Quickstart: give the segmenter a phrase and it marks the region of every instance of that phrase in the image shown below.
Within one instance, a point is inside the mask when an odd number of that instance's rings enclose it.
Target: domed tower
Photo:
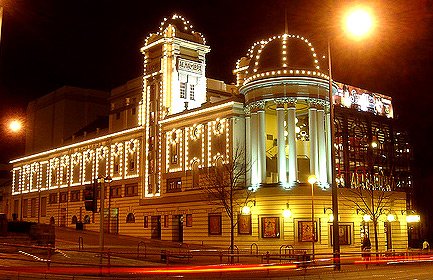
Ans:
[[[145,139],[147,139],[144,152],[144,175],[145,197],[160,195],[161,173],[161,167],[163,163],[162,144],[162,134],[160,122],[168,116],[179,113],[185,110],[197,108],[206,102],[205,56],[210,50],[203,36],[194,30],[188,20],[178,15],[174,15],[162,21],[158,32],[148,36],[141,50],[144,56],[143,101],[142,123],[145,127]]]
[[[328,77],[321,69],[318,56],[312,44],[303,36],[284,34],[254,43],[245,56],[238,60],[234,72],[236,76],[240,93],[245,96],[246,114],[246,136],[247,156],[252,165],[248,177],[252,186],[269,183],[279,183],[285,187],[290,187],[299,182],[306,182],[309,175],[315,174],[320,184],[324,188],[328,187],[331,179],[330,160],[330,126],[328,91]]]

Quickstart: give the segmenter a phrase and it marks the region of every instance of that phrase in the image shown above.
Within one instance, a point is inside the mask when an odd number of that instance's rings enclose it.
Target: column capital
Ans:
[[[264,111],[265,107],[265,101],[257,101],[255,102],[250,104],[250,109],[252,113],[259,111]]]
[[[319,110],[324,110],[327,103],[326,101],[319,99],[317,99],[316,102],[316,108]]]
[[[282,98],[274,98],[273,100],[276,105],[277,108],[284,108],[284,107],[287,102],[288,98],[284,97]]]
[[[251,111],[251,107],[248,105],[244,107],[245,118],[246,117],[250,117]]]

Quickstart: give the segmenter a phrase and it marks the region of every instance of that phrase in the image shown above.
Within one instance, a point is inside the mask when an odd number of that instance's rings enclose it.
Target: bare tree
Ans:
[[[349,207],[355,206],[356,210],[361,212],[365,215],[369,215],[373,224],[375,247],[375,251],[378,252],[378,242],[377,227],[380,216],[386,214],[389,210],[394,200],[393,193],[391,190],[391,185],[393,181],[392,177],[383,180],[378,180],[378,177],[370,176],[373,178],[367,178],[358,184],[355,184],[355,188],[343,189],[348,191],[342,194],[342,197],[349,203]]]
[[[230,251],[232,255],[231,262],[233,262],[234,244],[235,239],[234,232],[237,225],[236,214],[238,209],[239,209],[246,204],[252,193],[246,185],[246,177],[248,165],[245,156],[244,150],[237,145],[233,152],[232,159],[228,162],[224,162],[222,159],[216,162],[215,166],[208,169],[206,171],[202,176],[203,180],[203,190],[211,204],[217,205],[224,209],[230,221]]]

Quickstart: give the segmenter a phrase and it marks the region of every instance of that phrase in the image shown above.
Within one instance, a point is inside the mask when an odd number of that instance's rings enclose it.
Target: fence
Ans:
[[[121,269],[127,270],[135,268],[152,267],[183,266],[191,264],[198,265],[206,265],[225,264],[233,262],[245,265],[291,264],[291,267],[331,266],[333,262],[332,256],[328,254],[316,254],[313,261],[304,249],[296,249],[287,245],[281,245],[279,253],[263,252],[259,251],[257,244],[253,243],[249,249],[241,250],[235,246],[232,254],[229,246],[228,250],[210,249],[193,249],[183,246],[162,249],[150,246],[141,240],[135,248],[127,247],[115,247],[103,251],[97,250],[95,246],[84,249],[83,240],[81,236],[78,241],[78,249],[64,248],[57,248],[49,246],[32,246],[4,243],[0,243],[0,251],[3,261],[10,262],[10,267],[20,267],[21,272],[32,268],[33,272],[75,274],[79,271],[84,274],[110,274]],[[344,253],[340,254],[341,265],[367,265],[371,263],[379,264],[383,263],[433,259],[433,255],[423,251],[405,250],[407,251],[379,252],[373,252],[367,257],[362,257],[360,253]]]

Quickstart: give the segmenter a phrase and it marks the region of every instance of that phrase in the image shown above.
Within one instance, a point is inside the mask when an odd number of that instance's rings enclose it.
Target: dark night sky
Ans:
[[[429,138],[433,131],[433,93],[430,87],[433,71],[433,0],[355,1],[322,1],[317,0],[231,1],[170,1],[50,0],[0,0],[5,7],[5,11],[0,49],[0,121],[14,114],[24,114],[27,102],[64,85],[87,87],[108,90],[142,74],[142,57],[139,50],[148,34],[156,31],[163,17],[178,13],[190,20],[195,30],[203,33],[212,50],[207,59],[207,76],[229,82],[235,82],[231,72],[237,59],[242,56],[255,41],[284,32],[284,10],[287,5],[288,25],[289,33],[297,33],[308,37],[320,54],[325,54],[326,40],[324,36],[331,29],[333,36],[333,66],[335,80],[388,95],[392,97],[398,122],[407,127],[414,147],[414,162],[416,183],[424,189],[430,187],[433,181],[433,149]],[[361,42],[353,42],[343,36],[338,26],[341,11],[353,3],[369,4],[374,10],[378,21],[377,28],[371,37]],[[2,132],[0,138],[0,163],[17,156],[20,138]],[[330,5],[333,2],[334,17],[329,17]]]

